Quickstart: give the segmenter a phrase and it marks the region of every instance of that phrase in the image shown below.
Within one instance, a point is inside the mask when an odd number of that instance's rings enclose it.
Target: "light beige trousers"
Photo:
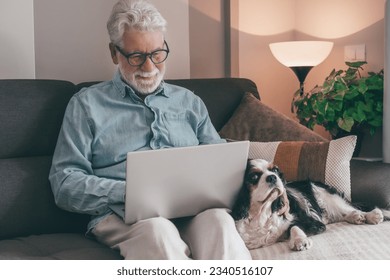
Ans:
[[[173,221],[159,217],[140,221],[132,225],[127,225],[117,216],[113,214],[101,221],[92,231],[98,241],[114,249],[119,250],[121,255],[126,259],[136,259],[140,260],[153,259],[159,260],[174,259],[204,259],[208,260],[237,259],[241,259],[246,260],[251,259],[250,253],[236,230],[234,221],[228,212],[224,209],[209,209],[192,218],[180,219]]]

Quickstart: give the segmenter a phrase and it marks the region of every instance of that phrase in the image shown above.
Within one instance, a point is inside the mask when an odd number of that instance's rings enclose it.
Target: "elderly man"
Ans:
[[[186,146],[223,142],[212,125],[205,106],[201,99],[186,89],[164,83],[165,62],[169,53],[169,48],[164,36],[167,22],[152,5],[143,1],[120,0],[113,8],[107,26],[111,41],[109,47],[113,62],[118,65],[118,69],[111,81],[104,82],[82,90],[71,99],[66,111],[55,152],[49,178],[57,205],[65,210],[92,215],[92,219],[88,226],[88,233],[93,234],[98,241],[120,251],[121,255],[128,259],[250,259],[250,254],[237,232],[232,217],[223,209],[209,209],[193,217],[178,222],[159,217],[140,221],[132,225],[125,224],[122,219],[111,212],[109,204],[124,203],[126,154],[130,151]]]

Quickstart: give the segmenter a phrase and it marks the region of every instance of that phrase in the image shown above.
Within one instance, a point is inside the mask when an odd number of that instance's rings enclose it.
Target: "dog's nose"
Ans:
[[[268,177],[267,175],[266,182],[268,183],[275,184],[277,182],[277,178],[276,175],[269,175]]]

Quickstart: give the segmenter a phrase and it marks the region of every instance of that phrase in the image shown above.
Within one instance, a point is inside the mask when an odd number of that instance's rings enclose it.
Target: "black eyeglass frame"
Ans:
[[[154,51],[149,53],[137,52],[128,53],[126,54],[119,46],[115,45],[115,47],[121,54],[121,55],[125,57],[129,65],[134,66],[142,66],[146,61],[147,57],[155,64],[160,64],[164,62],[168,57],[170,51],[167,43],[164,39],[164,44],[166,47],[166,49],[158,49]],[[154,61],[153,56],[153,55],[158,52],[164,52],[166,53],[166,57],[161,61],[157,62]],[[132,56],[142,56],[142,63],[136,64],[131,64],[129,58]]]

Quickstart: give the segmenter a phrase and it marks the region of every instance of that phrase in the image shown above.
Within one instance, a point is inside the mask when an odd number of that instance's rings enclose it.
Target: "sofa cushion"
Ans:
[[[74,94],[75,88],[73,84],[67,81],[47,80],[0,80],[0,102],[1,106],[0,113],[0,152],[0,158],[5,158],[50,155],[53,153],[65,109],[70,98]]]
[[[302,125],[298,125],[298,123],[291,119],[275,111],[264,104],[250,93],[246,93],[243,97],[238,107],[232,116],[219,132],[221,137],[236,140],[242,140],[261,141],[265,142],[270,141],[293,141],[297,140],[310,141],[326,141],[326,139],[315,133]]]
[[[0,215],[0,240],[6,238],[17,236],[26,236],[32,234],[63,232],[82,232],[86,231],[86,216],[69,213],[60,209],[55,205],[53,196],[48,179],[48,175],[51,163],[51,157],[46,156],[42,157],[17,158],[13,159],[0,159],[0,180],[1,192]]]
[[[50,259],[73,260],[103,260],[122,259],[118,252],[111,249],[91,239],[87,239],[83,234],[71,234],[61,233],[59,234],[54,234],[34,235],[27,237],[23,237],[5,240],[0,240],[0,260],[24,260],[37,259],[46,260]]]
[[[334,187],[344,194],[347,199],[351,200],[350,162],[353,154],[356,143],[356,136],[349,136],[339,139],[326,142],[290,141],[282,142],[250,142],[249,158],[261,158],[275,163],[283,171],[286,181],[295,181],[310,180],[327,184]]]

